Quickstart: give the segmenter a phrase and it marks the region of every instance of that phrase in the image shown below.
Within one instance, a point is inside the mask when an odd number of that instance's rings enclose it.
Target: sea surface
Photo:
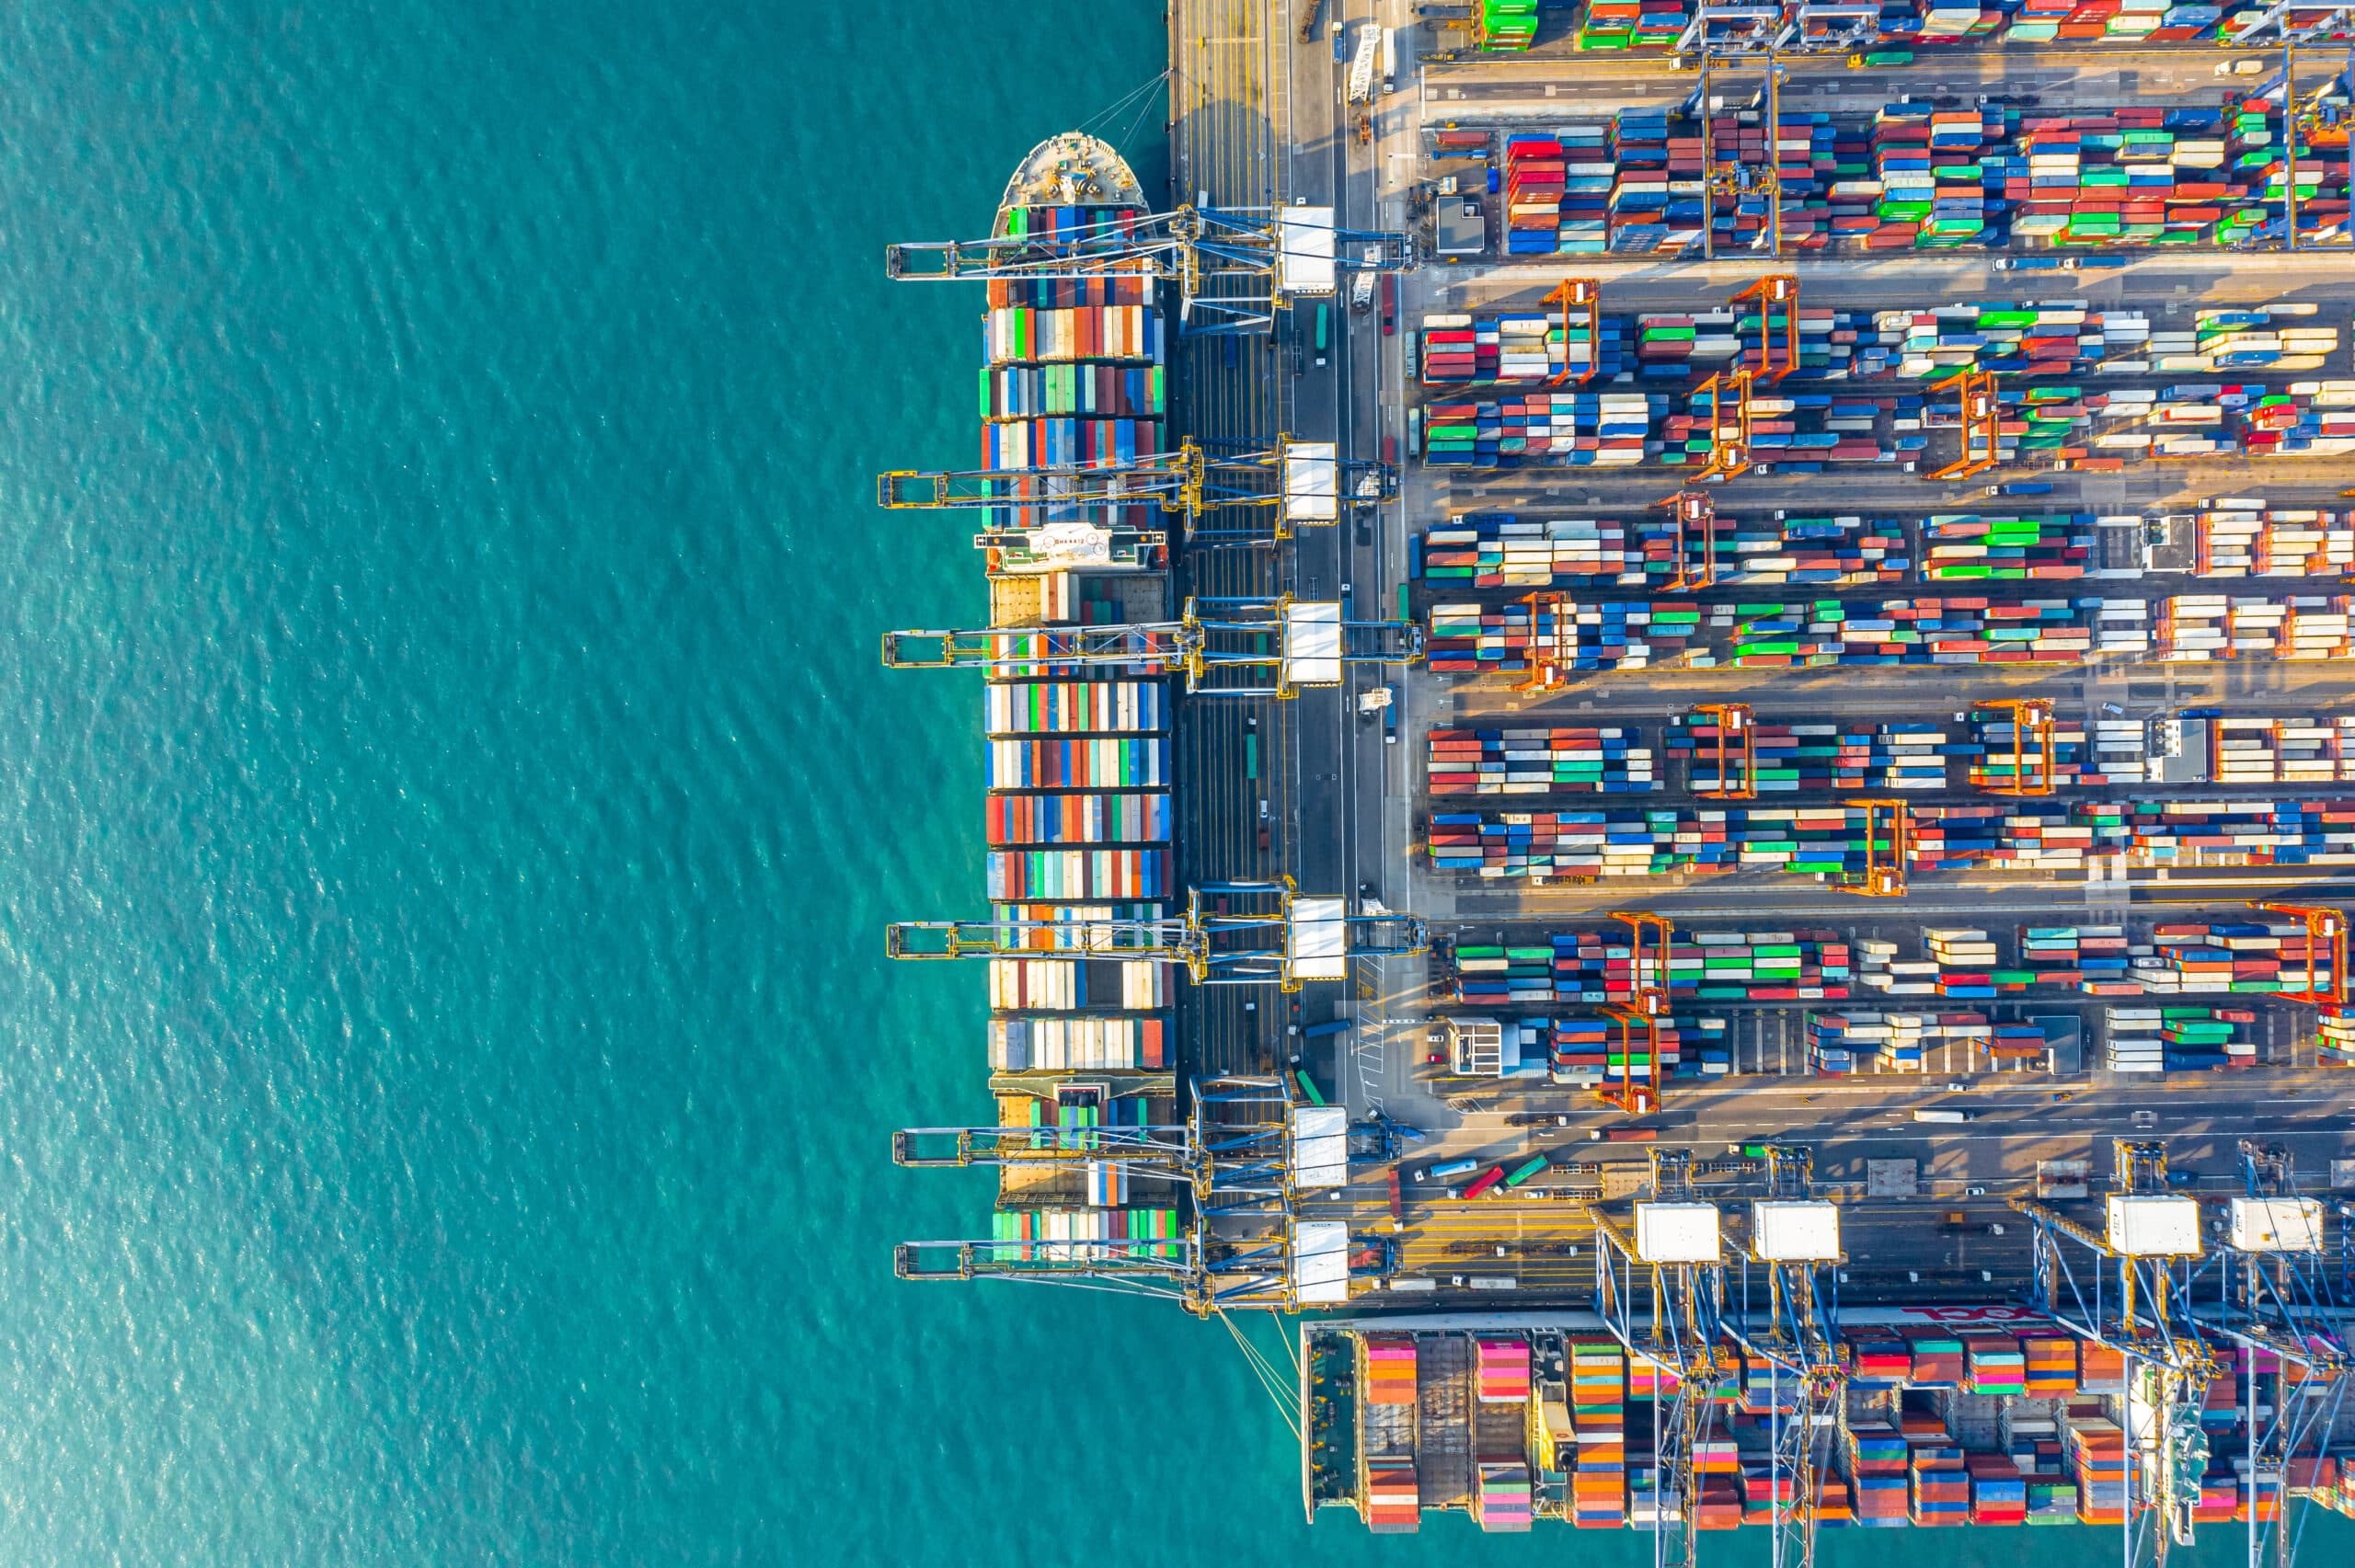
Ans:
[[[1645,1560],[1632,1539],[1486,1539],[1454,1518],[1407,1542],[1302,1524],[1292,1437],[1223,1330],[1146,1303],[1035,1287],[898,1285],[890,1242],[975,1232],[988,1178],[891,1168],[889,1128],[983,1117],[979,973],[882,961],[884,921],[978,908],[981,752],[969,682],[877,668],[883,628],[969,624],[983,605],[967,519],[884,515],[870,501],[879,469],[964,464],[973,450],[976,297],[881,279],[886,239],[980,233],[1019,155],[1152,80],[1165,63],[1160,7],[1106,0],[909,0],[890,6],[435,0],[332,4],[13,0],[0,17],[0,1561],[10,1563],[1236,1564]],[[1100,121],[1156,179],[1167,157],[1157,103]],[[2018,1538],[1936,1543],[1937,1562],[2015,1562]],[[2108,1555],[2066,1531],[2034,1538],[2039,1558]],[[1711,1544],[1711,1562],[1761,1561],[1749,1541]],[[1851,1537],[1832,1562],[1886,1557]]]

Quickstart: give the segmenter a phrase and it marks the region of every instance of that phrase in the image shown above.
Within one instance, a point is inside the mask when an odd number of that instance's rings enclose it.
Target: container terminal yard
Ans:
[[[901,1164],[994,1168],[997,1200],[963,1235],[902,1245],[907,1279],[1072,1284],[1167,1298],[1194,1314],[1289,1313],[1285,1358],[1246,1347],[1298,1435],[1304,1506],[1390,1534],[1455,1509],[1488,1531],[1635,1528],[1689,1564],[1720,1528],[1767,1531],[1778,1568],[1832,1528],[2068,1525],[2108,1530],[2128,1562],[2221,1536],[2286,1562],[2315,1509],[2354,1516],[2355,1028],[2346,970],[2355,861],[2355,289],[2348,172],[2355,7],[2125,0],[1696,6],[1690,0],[1175,0],[1169,17],[1169,188],[1150,189],[1106,140],[1063,132],[1023,159],[994,213],[950,212],[885,256],[890,276],[963,291],[980,328],[980,443],[971,460],[880,475],[877,498],[969,533],[987,583],[966,626],[887,634],[885,662],[975,684],[986,744],[985,887],[890,928],[893,956],[968,961],[988,988],[984,1114],[893,1135]]]

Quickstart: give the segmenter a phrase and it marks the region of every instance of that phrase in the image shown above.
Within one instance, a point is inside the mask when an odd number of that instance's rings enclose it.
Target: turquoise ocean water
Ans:
[[[973,447],[973,297],[882,282],[884,240],[979,230],[1014,159],[1162,68],[1160,10],[1090,0],[850,6],[385,0],[368,6],[83,3],[0,10],[0,336],[10,377],[0,415],[0,1560],[23,1563],[1240,1563],[1642,1559],[1634,1540],[1484,1540],[1454,1520],[1409,1543],[1301,1527],[1291,1440],[1222,1331],[1156,1307],[1068,1291],[896,1286],[891,1241],[971,1233],[987,1181],[890,1169],[889,1127],[982,1116],[979,973],[884,966],[884,920],[977,906],[980,752],[970,686],[877,669],[879,631],[971,618],[983,602],[961,521],[886,519],[868,500],[879,468],[964,462]],[[2012,1561],[2017,1541],[1939,1549],[1958,1563]],[[1130,143],[1150,176],[1166,155],[1152,124]]]

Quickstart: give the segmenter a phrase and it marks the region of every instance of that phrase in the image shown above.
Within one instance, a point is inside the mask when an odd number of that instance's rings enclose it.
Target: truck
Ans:
[[[1395,93],[1397,70],[1397,29],[1384,27],[1381,31],[1380,73],[1382,79],[1382,93],[1385,96]]]
[[[1500,1163],[1491,1166],[1485,1172],[1464,1188],[1462,1196],[1466,1200],[1476,1199],[1499,1187],[1503,1181],[1506,1173],[1504,1166]]]
[[[1989,496],[2028,496],[2051,494],[2055,487],[2051,482],[2011,482],[1986,486],[1983,493]]]
[[[1397,300],[1396,274],[1385,271],[1381,274],[1379,282],[1381,315],[1381,328],[1384,336],[1396,336]]]
[[[1959,1124],[1971,1121],[1972,1114],[1968,1111],[1938,1109],[1916,1109],[1912,1114],[1912,1119],[1918,1123]]]
[[[1382,247],[1377,244],[1368,244],[1362,247],[1361,253],[1365,265],[1357,270],[1352,279],[1350,306],[1353,312],[1361,313],[1370,310],[1373,303],[1377,274],[1374,269],[1382,260]]]
[[[1614,1126],[1592,1130],[1590,1135],[1591,1141],[1602,1141],[1633,1143],[1648,1143],[1658,1140],[1658,1128],[1648,1127]]]
[[[1385,745],[1396,745],[1398,738],[1398,716],[1399,707],[1397,688],[1394,683],[1384,688],[1389,693],[1389,700],[1382,707],[1382,719]]]

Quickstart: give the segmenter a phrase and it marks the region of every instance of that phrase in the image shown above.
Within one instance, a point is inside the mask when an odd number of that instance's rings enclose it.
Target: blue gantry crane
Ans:
[[[1127,670],[1140,677],[1183,676],[1189,696],[1294,698],[1303,689],[1340,686],[1346,670],[1407,668],[1424,658],[1425,635],[1419,622],[1350,619],[1341,601],[1302,600],[1286,595],[1274,598],[1189,598],[1178,620],[1150,623],[894,631],[882,635],[882,660],[887,669],[975,669],[997,677],[1052,680],[1083,670]]]

